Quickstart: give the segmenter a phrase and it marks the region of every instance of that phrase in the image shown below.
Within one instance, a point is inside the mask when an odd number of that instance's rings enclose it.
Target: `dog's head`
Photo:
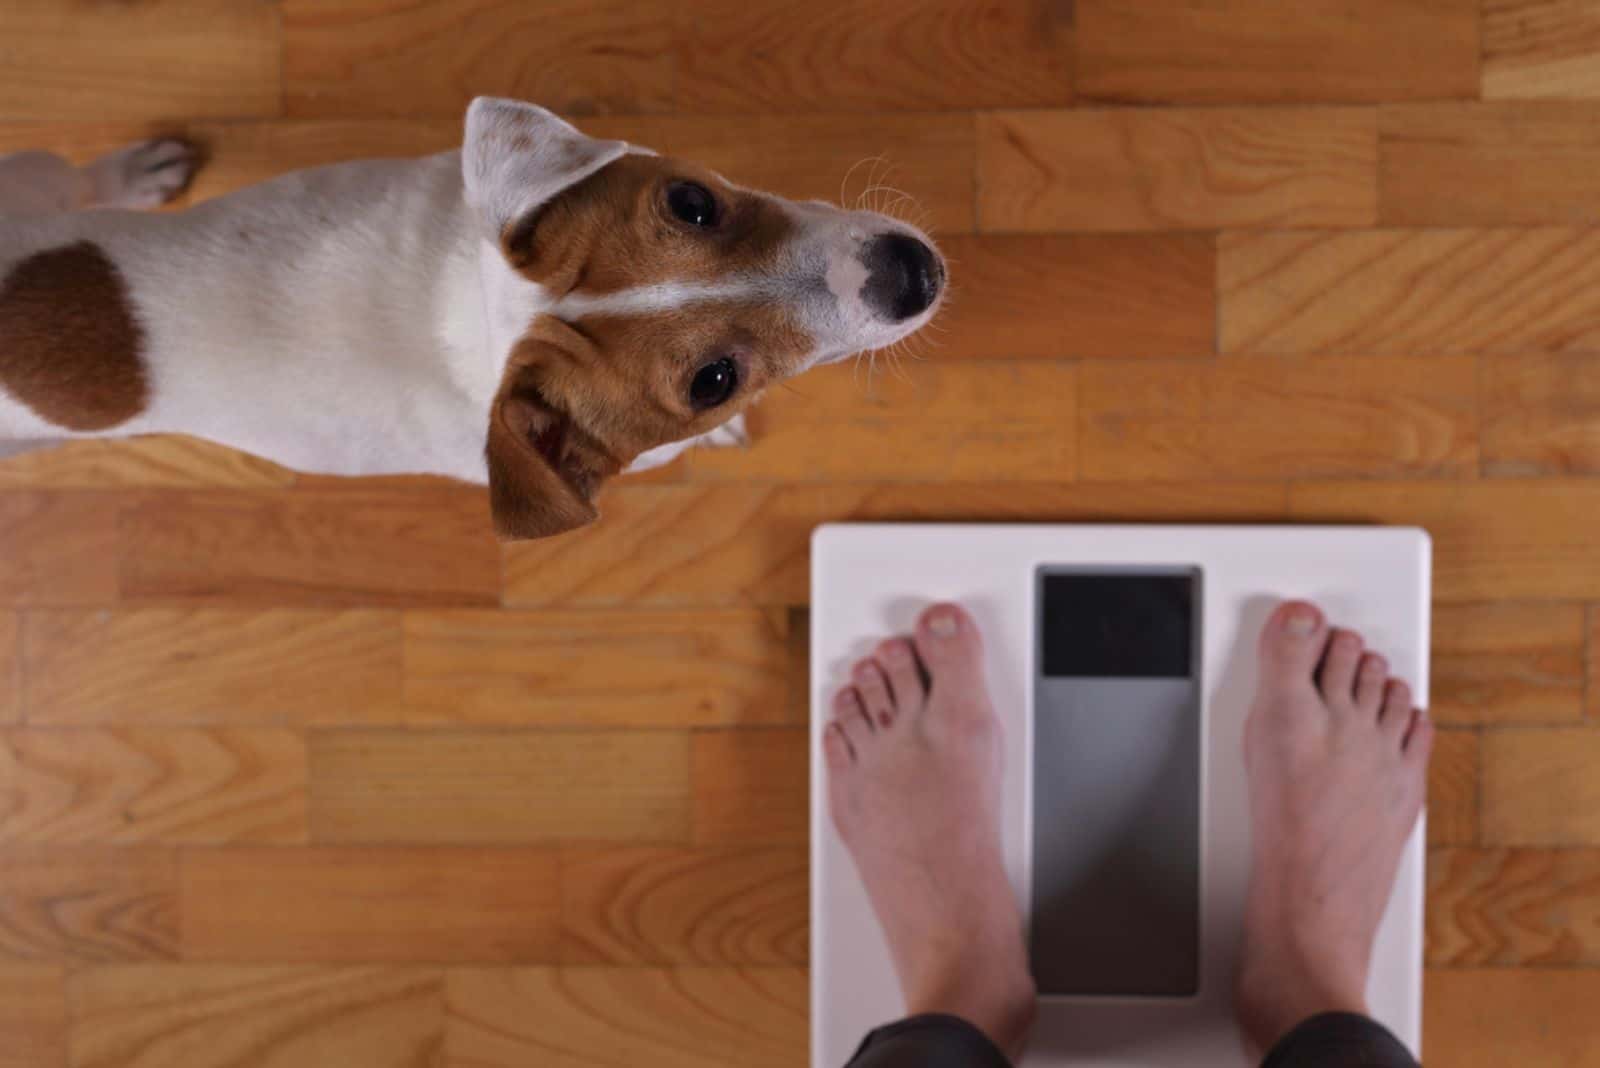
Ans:
[[[500,377],[488,424],[487,461],[496,530],[506,538],[538,537],[573,529],[597,518],[593,498],[601,482],[649,449],[705,433],[732,417],[768,386],[825,362],[893,343],[926,324],[937,310],[946,280],[944,262],[925,235],[887,216],[789,200],[739,187],[700,167],[637,150],[622,142],[591,139],[544,109],[506,100],[478,99],[468,111],[463,157],[466,196],[481,225],[489,334]]]

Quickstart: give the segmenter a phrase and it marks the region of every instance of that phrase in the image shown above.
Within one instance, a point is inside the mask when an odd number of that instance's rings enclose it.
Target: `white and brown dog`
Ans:
[[[933,318],[944,289],[944,262],[923,233],[884,215],[795,202],[738,187],[703,169],[618,142],[591,139],[545,110],[513,101],[480,98],[468,109],[463,150],[417,160],[357,162],[291,174],[175,214],[64,210],[79,206],[148,207],[184,183],[193,160],[173,141],[139,145],[81,169],[43,153],[0,158],[0,454],[79,437],[183,432],[244,450],[300,471],[346,475],[433,473],[489,485],[496,530],[509,539],[555,534],[594,520],[596,488],[617,471],[661,463],[724,426],[765,387],[818,365],[898,341]]]

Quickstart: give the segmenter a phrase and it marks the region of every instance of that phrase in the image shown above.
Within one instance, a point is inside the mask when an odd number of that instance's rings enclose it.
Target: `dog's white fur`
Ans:
[[[129,169],[127,153],[78,170],[36,155],[0,158],[0,226],[0,277],[32,254],[87,239],[117,267],[143,331],[150,403],[139,415],[108,432],[113,436],[177,431],[233,446],[301,471],[347,475],[431,473],[484,483],[485,420],[513,345],[539,315],[575,318],[601,311],[686,308],[735,293],[791,300],[800,308],[817,345],[813,365],[892,342],[922,326],[935,311],[892,325],[875,317],[860,296],[866,271],[856,254],[871,231],[912,229],[885,217],[781,201],[800,226],[778,272],[695,284],[669,279],[611,295],[549,294],[511,269],[498,244],[507,225],[635,147],[589,138],[545,110],[510,101],[478,100],[469,111],[464,150],[416,160],[358,162],[294,173],[169,216],[110,211],[59,212],[95,200],[137,205],[152,192],[133,179],[120,189],[106,176]],[[64,430],[0,391],[0,440],[33,444],[84,436]],[[673,442],[641,455],[634,468],[664,462],[692,442]],[[740,441],[738,424],[718,428],[711,440]]]

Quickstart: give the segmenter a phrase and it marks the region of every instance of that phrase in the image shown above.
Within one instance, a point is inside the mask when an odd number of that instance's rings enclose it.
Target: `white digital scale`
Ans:
[[[812,1068],[842,1068],[868,1031],[906,1014],[888,951],[852,861],[831,825],[819,745],[833,693],[883,636],[909,633],[919,610],[939,599],[964,604],[983,629],[991,694],[1006,731],[1002,831],[1007,872],[1028,924],[1030,960],[1040,991],[1038,1020],[1023,1068],[1232,1068],[1250,1064],[1235,1032],[1231,1001],[1250,851],[1242,729],[1254,687],[1256,638],[1267,615],[1283,598],[1307,598],[1323,608],[1334,624],[1356,628],[1413,687],[1418,704],[1427,705],[1431,550],[1425,531],[1402,528],[845,524],[819,527],[812,541],[811,678]],[[1421,820],[1406,848],[1374,951],[1368,995],[1372,1014],[1420,1057],[1425,832]]]

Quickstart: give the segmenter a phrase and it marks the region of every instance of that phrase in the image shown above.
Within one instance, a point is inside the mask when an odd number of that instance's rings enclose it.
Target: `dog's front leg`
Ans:
[[[0,215],[39,215],[96,207],[135,209],[154,208],[172,199],[188,185],[199,162],[195,148],[176,139],[159,139],[134,144],[100,158],[81,168],[49,152],[29,152],[0,156]]]

